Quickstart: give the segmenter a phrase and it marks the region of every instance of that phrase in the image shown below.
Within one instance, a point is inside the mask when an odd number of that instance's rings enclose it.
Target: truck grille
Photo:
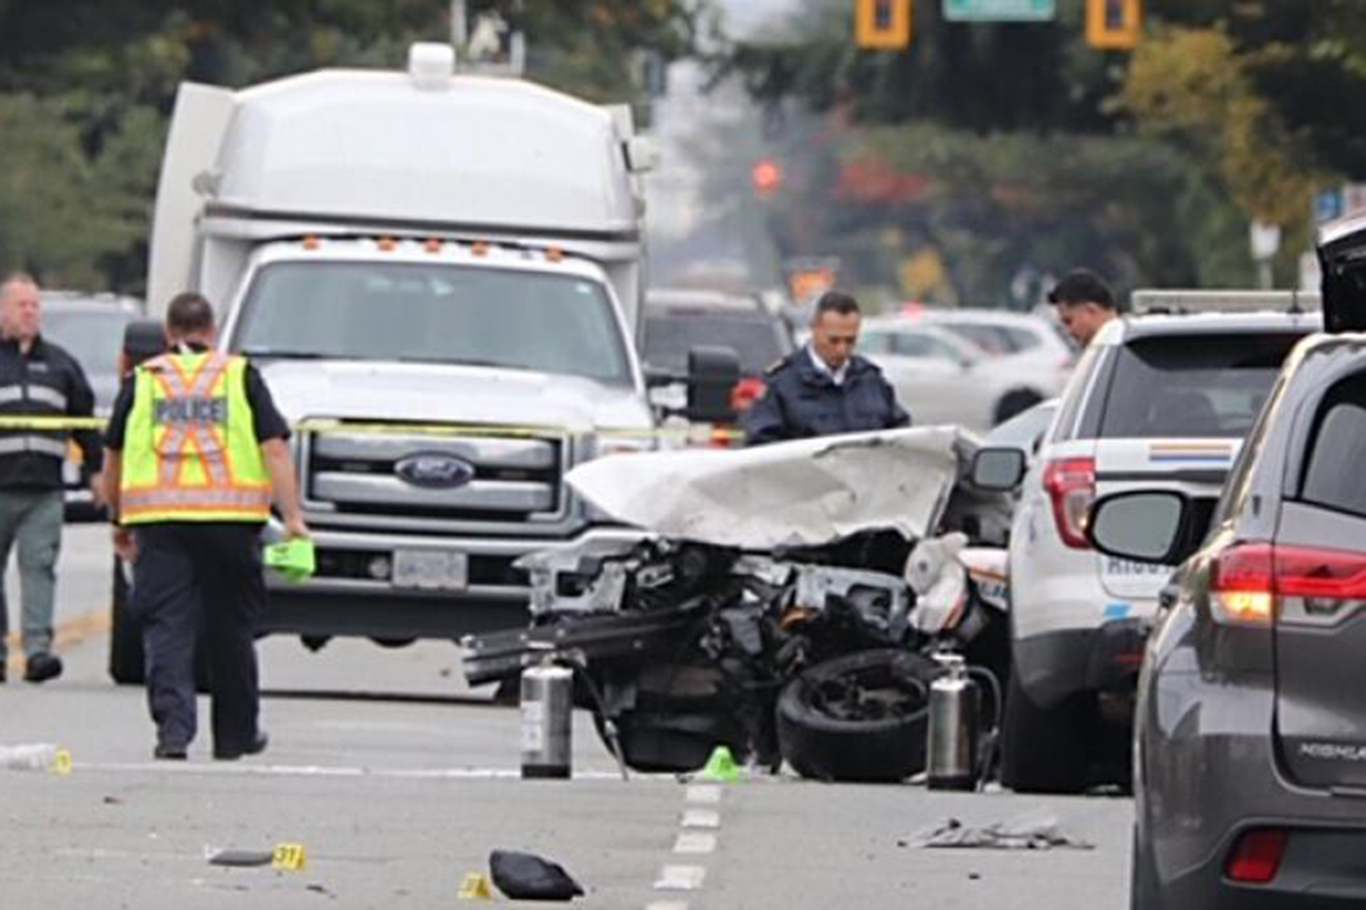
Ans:
[[[502,523],[554,517],[564,510],[561,493],[564,441],[553,437],[519,438],[385,434],[348,432],[343,428],[313,434],[306,448],[306,499],[342,514]],[[457,485],[422,485],[400,476],[400,465],[417,455],[459,459],[473,473]]]

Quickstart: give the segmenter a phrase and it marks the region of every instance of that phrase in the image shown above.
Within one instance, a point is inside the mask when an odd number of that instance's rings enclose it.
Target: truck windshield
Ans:
[[[434,264],[359,262],[280,262],[262,267],[251,284],[233,340],[233,349],[259,357],[310,358],[474,364],[578,376],[618,385],[630,385],[632,378],[622,336],[604,287],[592,279],[527,271]]]

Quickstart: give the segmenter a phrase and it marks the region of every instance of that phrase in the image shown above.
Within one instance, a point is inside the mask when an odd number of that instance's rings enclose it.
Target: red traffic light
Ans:
[[[781,185],[783,178],[782,169],[773,159],[765,158],[756,162],[752,167],[751,176],[754,188],[759,195],[764,196],[772,195]]]

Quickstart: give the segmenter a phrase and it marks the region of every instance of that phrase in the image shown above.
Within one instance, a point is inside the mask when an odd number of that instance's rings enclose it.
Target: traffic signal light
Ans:
[[[1088,44],[1095,48],[1107,50],[1125,50],[1135,48],[1141,34],[1142,16],[1142,0],[1087,0],[1086,31]]]
[[[779,188],[783,179],[783,174],[781,168],[777,162],[770,158],[763,158],[754,164],[751,171],[752,182],[757,195],[762,198],[770,198]]]
[[[857,46],[864,49],[889,50],[905,49],[910,43],[912,27],[912,0],[855,0],[855,34]]]

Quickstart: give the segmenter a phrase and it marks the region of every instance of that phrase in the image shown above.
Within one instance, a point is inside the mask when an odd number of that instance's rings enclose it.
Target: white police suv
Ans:
[[[1133,313],[1107,325],[1084,353],[1067,387],[1050,430],[1024,478],[1009,547],[1012,654],[1002,745],[1002,782],[1018,791],[1077,792],[1099,783],[1128,783],[1128,737],[1135,684],[1147,631],[1171,569],[1102,556],[1089,545],[1084,534],[1089,505],[1099,496],[1131,488],[1178,490],[1195,500],[1214,501],[1240,445],[1270,392],[1284,358],[1301,337],[1321,327],[1316,295],[1281,292],[1211,292],[1139,291],[1133,295]]]

